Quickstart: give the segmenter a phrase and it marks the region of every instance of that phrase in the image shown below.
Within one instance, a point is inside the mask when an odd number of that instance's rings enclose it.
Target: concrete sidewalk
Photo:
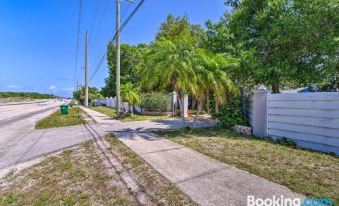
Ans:
[[[102,135],[111,132],[115,133],[122,142],[130,148],[152,166],[156,170],[173,183],[193,200],[200,205],[213,205],[232,206],[247,205],[247,197],[250,195],[260,198],[271,198],[274,196],[279,197],[282,195],[286,198],[292,198],[296,197],[303,198],[303,196],[295,193],[285,187],[249,173],[228,165],[185,147],[147,132],[149,128],[155,129],[159,126],[159,129],[165,129],[164,125],[151,124],[153,122],[143,123],[142,131],[130,128],[136,123],[132,123],[128,126],[116,120],[112,125],[106,125],[103,127],[99,124],[93,126],[99,130]],[[99,122],[103,122],[107,123],[107,117],[91,110],[85,109],[87,113]],[[171,125],[166,128],[173,128]]]

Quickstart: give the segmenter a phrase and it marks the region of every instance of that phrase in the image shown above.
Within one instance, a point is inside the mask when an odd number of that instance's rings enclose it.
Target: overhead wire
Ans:
[[[78,18],[77,29],[77,33],[76,50],[75,60],[74,71],[74,81],[75,87],[77,83],[76,82],[76,76],[78,64],[79,49],[80,35],[81,30],[82,14],[82,9],[83,1],[81,0],[79,0],[79,9]]]
[[[97,38],[99,32],[100,32],[103,21],[105,15],[107,10],[108,4],[110,0],[106,0],[106,4],[105,2],[103,13],[102,11],[101,15],[97,29],[94,34],[94,36],[93,34],[91,40],[90,45],[90,50],[91,50]]]
[[[90,30],[89,34],[91,38],[92,33],[95,23],[97,16],[98,9],[100,0],[97,0],[96,3],[94,15],[92,23],[89,32]]]
[[[122,33],[121,32],[132,18],[135,14],[138,11],[145,1],[146,0],[141,0],[131,13],[129,15],[120,27],[115,33],[113,37],[108,43],[113,42],[116,38],[118,33]],[[92,74],[89,81],[91,81],[95,76],[101,67],[101,66],[104,61],[107,54],[107,48],[106,50],[102,56],[100,60]]]

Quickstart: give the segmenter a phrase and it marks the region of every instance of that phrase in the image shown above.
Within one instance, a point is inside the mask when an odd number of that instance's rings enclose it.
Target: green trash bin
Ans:
[[[68,105],[61,105],[60,108],[61,114],[68,114]]]

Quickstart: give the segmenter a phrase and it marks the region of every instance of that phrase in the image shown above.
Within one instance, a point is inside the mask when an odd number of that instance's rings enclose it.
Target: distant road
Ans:
[[[0,128],[3,126],[26,117],[43,112],[55,107],[60,104],[59,101],[55,100],[39,100],[41,101],[24,102],[21,104],[17,102],[18,103],[1,104],[0,107]]]
[[[45,100],[47,99],[34,100],[30,100],[26,101],[28,100],[18,101],[9,101],[1,99],[0,100],[0,106],[16,105],[31,104],[46,102],[50,101],[50,99],[49,99]]]
[[[0,160],[1,158],[1,154],[12,146],[14,145],[28,134],[34,130],[35,124],[37,121],[47,116],[57,109],[61,102],[57,100],[49,100],[47,101],[43,101],[33,102],[21,104],[5,104],[0,105]]]

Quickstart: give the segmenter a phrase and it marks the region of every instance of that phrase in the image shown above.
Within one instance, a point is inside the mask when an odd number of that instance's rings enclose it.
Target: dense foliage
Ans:
[[[310,84],[320,83],[336,75],[338,81],[339,70],[338,59],[338,48],[339,44],[338,37],[339,28],[338,3],[336,0],[330,0],[326,1],[320,0],[244,0],[240,1],[225,1],[235,8],[231,13],[226,13],[222,20],[209,29],[214,30],[214,42],[220,42],[221,38],[228,37],[227,40],[234,48],[235,52],[242,60],[242,65],[236,73],[243,81],[247,79],[256,83],[271,85],[273,92],[279,92],[280,86],[292,87],[292,88],[312,85]],[[219,51],[228,51],[225,49],[220,49],[220,44],[216,44]]]
[[[271,86],[272,92],[279,93],[281,88],[288,89],[303,87],[309,87],[315,91],[339,91],[339,56],[338,52],[339,44],[339,21],[337,0],[225,0],[228,9],[218,22],[207,21],[205,28],[195,24],[191,24],[186,16],[176,17],[169,15],[161,25],[154,41],[148,45],[141,45],[135,46],[123,45],[121,61],[122,69],[122,84],[130,83],[141,88],[141,92],[176,92],[181,108],[184,94],[188,94],[198,111],[197,117],[205,104],[208,112],[210,111],[210,103],[213,103],[213,116],[221,120],[224,126],[243,123],[239,104],[234,102],[237,96],[251,93],[260,84]],[[112,43],[108,47],[108,54],[109,76],[106,80],[106,85],[103,91],[106,96],[115,96],[115,50]],[[219,113],[219,104],[222,108]]]
[[[96,87],[89,87],[88,89],[88,93],[89,95],[88,100],[89,104],[90,104],[92,100],[103,98],[103,97],[99,91]],[[80,87],[79,89],[73,92],[73,98],[77,100],[82,104],[84,103],[85,97],[85,87]]]
[[[31,99],[46,99],[55,98],[55,96],[51,94],[43,94],[35,92],[0,92],[0,98],[14,98]]]
[[[245,125],[248,123],[247,122],[240,108],[240,100],[237,98],[233,98],[226,101],[226,103],[222,105],[218,113],[213,112],[212,115],[212,117],[218,120],[220,125],[223,127],[230,127],[234,125]]]
[[[171,112],[172,94],[170,93],[152,92],[154,93],[149,93],[142,95],[142,106],[143,110],[151,112]]]
[[[126,44],[122,44],[121,47],[121,85],[129,82],[133,84],[137,84],[140,78],[137,70],[137,66],[139,63],[145,47],[146,49],[146,45],[142,44],[135,46],[128,45]],[[116,92],[116,77],[115,73],[116,65],[116,50],[114,44],[110,43],[107,48],[108,52],[107,53],[107,58],[109,73],[108,77],[105,80],[105,86],[102,90],[102,94],[107,97],[111,96],[115,96]]]
[[[152,91],[156,90],[165,91],[169,88],[176,92],[180,108],[183,106],[183,97],[185,93],[194,98],[198,108],[197,117],[204,103],[208,101],[210,91],[214,98],[217,112],[219,104],[224,102],[226,95],[234,95],[238,94],[238,89],[226,72],[228,68],[239,65],[237,59],[225,54],[217,54],[203,47],[205,35],[204,31],[200,26],[190,24],[187,17],[179,17],[175,18],[170,15],[165,23],[162,24],[156,39],[145,52],[141,64],[139,65],[140,69],[141,83],[147,90]],[[183,109],[182,112],[181,116],[183,117]]]
[[[137,104],[138,105],[142,104],[141,103],[140,89],[141,88],[137,87],[130,82],[126,83],[121,85],[121,94],[122,100],[128,102],[131,107],[131,112],[133,116],[133,106]]]

